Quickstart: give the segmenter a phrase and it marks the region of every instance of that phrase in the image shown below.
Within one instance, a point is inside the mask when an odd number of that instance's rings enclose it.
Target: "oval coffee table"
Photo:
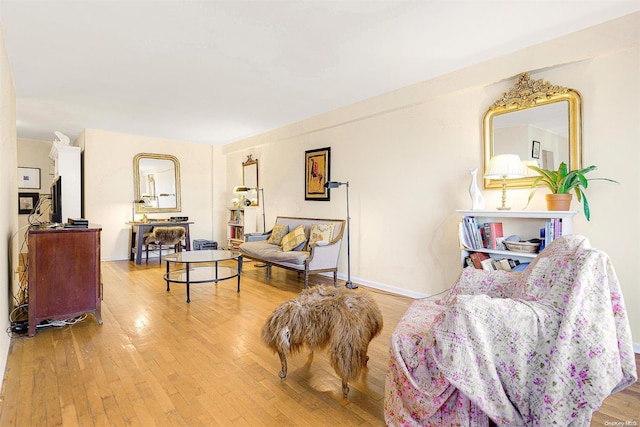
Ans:
[[[200,250],[196,251],[190,251],[178,252],[164,256],[166,263],[166,273],[163,277],[167,283],[167,291],[170,291],[170,283],[180,283],[186,285],[187,301],[185,302],[190,303],[190,284],[203,283],[216,283],[237,277],[237,292],[240,293],[240,278],[242,267],[242,258],[239,252],[235,251],[221,250]],[[237,267],[219,266],[220,261],[237,260]],[[184,266],[174,270],[169,269],[171,264],[184,264]]]

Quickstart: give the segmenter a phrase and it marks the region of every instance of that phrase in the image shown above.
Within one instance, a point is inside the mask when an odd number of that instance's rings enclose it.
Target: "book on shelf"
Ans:
[[[465,225],[463,221],[462,220],[459,224],[458,231],[459,235],[458,235],[461,248],[466,249],[473,249],[473,245],[472,244]]]
[[[503,232],[503,227],[502,222],[487,222],[483,224],[483,226],[486,245],[486,248],[495,250],[498,249],[498,239],[504,237]]]
[[[541,238],[543,244],[541,244],[540,251],[544,249],[544,247],[548,246],[551,242],[562,235],[562,218],[555,218],[545,223],[544,234]]]
[[[558,238],[558,237],[562,236],[562,218],[555,218],[553,219],[554,225],[554,239]]]
[[[505,259],[496,260],[495,264],[496,268],[496,270],[513,271],[513,269],[520,265],[520,261],[508,258],[503,258]]]
[[[481,266],[482,269],[491,271],[492,270],[496,270],[496,268],[494,264],[494,260],[490,258],[486,258],[488,259],[485,259],[480,262]]]
[[[472,216],[465,216],[464,219],[465,228],[467,232],[468,238],[472,246],[472,249],[480,249],[485,247],[484,244],[482,235],[478,222],[476,218]]]
[[[518,271],[523,263],[518,260],[509,258],[497,259],[492,258],[487,254],[483,252],[474,252],[465,258],[465,267],[475,267],[473,268],[493,271],[497,270],[510,271]]]
[[[492,270],[513,271],[513,269],[517,267],[521,263],[517,260],[509,259],[508,258],[502,259],[496,259],[490,258],[482,261],[481,260],[481,264],[484,270]]]
[[[525,263],[521,263],[514,268],[512,268],[512,272],[519,272],[523,271],[528,267],[529,263],[530,262],[523,262]]]
[[[474,252],[469,255],[469,256],[473,264],[476,269],[483,269],[483,267],[481,263],[485,260],[490,259],[489,255],[485,253],[481,252]]]

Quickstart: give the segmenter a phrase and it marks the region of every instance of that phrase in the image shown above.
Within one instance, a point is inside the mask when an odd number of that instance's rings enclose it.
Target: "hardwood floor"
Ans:
[[[13,337],[0,399],[0,426],[68,426],[233,425],[298,426],[345,425],[384,426],[383,407],[385,374],[388,361],[388,346],[392,330],[413,300],[362,287],[354,292],[370,291],[383,311],[385,325],[383,331],[370,345],[368,370],[360,381],[351,383],[348,401],[342,398],[341,385],[324,352],[317,352],[311,365],[306,352],[289,358],[289,372],[286,380],[279,379],[280,360],[260,340],[262,323],[278,304],[297,295],[303,285],[295,273],[274,268],[271,283],[264,283],[264,270],[246,261],[240,294],[236,294],[236,282],[232,280],[218,284],[191,285],[191,304],[186,304],[184,286],[174,285],[169,293],[162,278],[165,269],[154,263],[138,266],[126,261],[102,262],[104,293],[102,308],[103,325],[99,326],[93,316],[74,326],[39,330],[35,337]],[[609,398],[595,417],[592,426],[611,425],[616,421],[640,421],[640,384]],[[313,275],[310,282],[332,283],[328,279]]]

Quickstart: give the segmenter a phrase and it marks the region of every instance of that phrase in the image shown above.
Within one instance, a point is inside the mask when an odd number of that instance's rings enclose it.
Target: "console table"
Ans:
[[[136,264],[141,264],[143,248],[143,243],[144,235],[150,232],[155,227],[169,227],[180,226],[185,229],[185,234],[186,250],[190,252],[191,246],[190,240],[189,225],[194,223],[192,222],[152,221],[151,221],[149,222],[129,222],[126,224],[130,225],[130,236],[129,240],[130,256],[130,261],[135,261]]]

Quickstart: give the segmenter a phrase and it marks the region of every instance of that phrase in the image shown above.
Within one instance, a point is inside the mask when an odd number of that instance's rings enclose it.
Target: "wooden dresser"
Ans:
[[[100,226],[91,225],[87,228],[35,228],[28,231],[29,256],[28,275],[28,330],[29,336],[35,335],[37,325],[44,320],[62,320],[89,313],[95,316],[99,324],[102,324],[101,311],[102,292],[100,262]]]

